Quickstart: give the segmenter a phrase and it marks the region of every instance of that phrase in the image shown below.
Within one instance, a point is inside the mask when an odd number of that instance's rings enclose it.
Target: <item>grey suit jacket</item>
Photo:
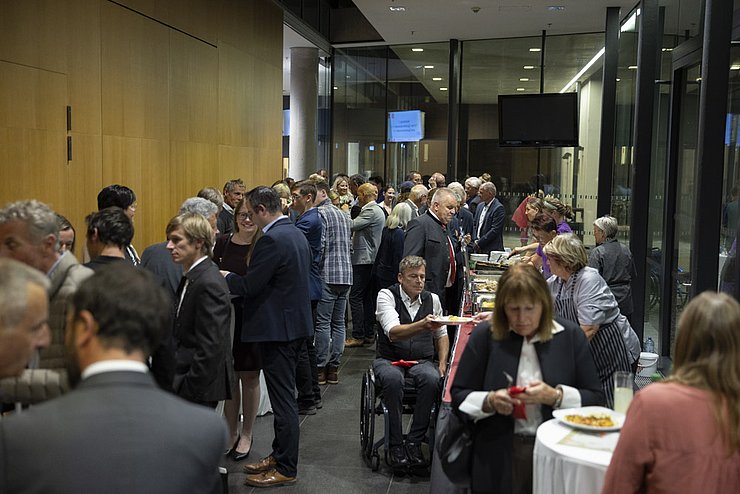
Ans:
[[[211,410],[191,404],[158,389],[148,374],[118,371],[94,375],[80,383],[76,390],[17,415],[3,419],[0,423],[0,492],[20,494],[31,493],[137,493],[168,494],[218,492],[219,479],[217,470],[227,441],[226,424]]]
[[[352,225],[351,229],[353,233],[352,242],[352,265],[373,264],[375,260],[382,238],[382,232],[385,221],[385,216],[380,206],[376,202],[371,202],[364,206],[358,216],[352,220]]]

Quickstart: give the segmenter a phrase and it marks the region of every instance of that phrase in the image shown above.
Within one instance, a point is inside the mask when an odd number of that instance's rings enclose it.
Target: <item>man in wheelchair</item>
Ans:
[[[434,319],[443,315],[438,295],[424,290],[426,262],[423,258],[416,256],[407,256],[400,261],[398,279],[399,283],[380,291],[377,298],[376,316],[381,328],[378,333],[376,358],[373,364],[373,371],[384,396],[384,400],[389,412],[389,430],[384,431],[388,436],[389,451],[387,457],[390,466],[395,470],[411,467],[423,467],[427,465],[420,446],[429,427],[430,415],[439,391],[438,382],[446,371],[449,348],[449,343],[445,326]],[[417,396],[411,428],[404,446],[402,430],[402,402],[406,377],[413,381]],[[436,350],[438,365],[434,360]]]

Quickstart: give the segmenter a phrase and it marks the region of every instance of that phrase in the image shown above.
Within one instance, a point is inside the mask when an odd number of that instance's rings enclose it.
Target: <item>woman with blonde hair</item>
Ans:
[[[679,320],[672,375],[664,381],[650,385],[635,396],[627,413],[627,418],[607,472],[602,494],[616,494],[646,492],[696,493],[737,493],[740,482],[740,303],[725,294],[705,292],[696,297],[686,306]]]
[[[350,214],[351,205],[354,199],[352,192],[350,191],[349,178],[345,175],[338,175],[335,180],[331,190],[339,196],[339,203],[338,207],[345,213]]]
[[[557,230],[558,234],[567,233],[571,233],[572,230],[567,222],[575,217],[571,206],[565,205],[558,199],[552,196],[546,196],[542,201],[543,211],[553,217],[557,224]]]
[[[380,244],[374,265],[374,276],[376,288],[378,290],[389,287],[398,282],[399,265],[403,255],[405,234],[404,232],[407,224],[411,219],[411,210],[407,207],[401,207],[395,206],[386,220],[383,230]]]
[[[516,493],[532,491],[532,455],[536,430],[541,423],[552,418],[554,409],[603,404],[604,397],[585,335],[574,323],[554,318],[552,300],[547,285],[540,273],[532,265],[520,264],[509,269],[499,280],[495,309],[491,318],[475,328],[460,360],[451,390],[453,407],[463,416],[474,422],[471,486],[472,493]]]

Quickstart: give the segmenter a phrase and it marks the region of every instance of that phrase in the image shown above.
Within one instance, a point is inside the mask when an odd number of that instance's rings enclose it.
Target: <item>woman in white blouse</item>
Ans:
[[[584,332],[573,323],[554,319],[552,299],[545,280],[534,266],[521,264],[511,267],[499,280],[495,310],[490,320],[481,324],[473,331],[458,366],[451,392],[454,408],[475,422],[471,479],[471,488],[474,493],[507,493],[532,492],[532,453],[536,429],[542,422],[551,419],[553,409],[603,404],[604,396]],[[514,386],[527,389],[516,395]]]

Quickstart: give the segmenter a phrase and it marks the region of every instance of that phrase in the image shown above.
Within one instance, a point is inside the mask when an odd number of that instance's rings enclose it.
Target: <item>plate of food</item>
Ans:
[[[434,322],[438,322],[447,325],[461,325],[472,321],[474,319],[471,317],[449,316],[436,317]]]
[[[474,291],[481,293],[495,293],[497,289],[498,282],[494,280],[474,280],[473,285],[474,283]]]
[[[624,422],[625,416],[610,409],[598,406],[555,410],[552,415],[562,423],[571,427],[582,430],[603,432],[620,430]]]

